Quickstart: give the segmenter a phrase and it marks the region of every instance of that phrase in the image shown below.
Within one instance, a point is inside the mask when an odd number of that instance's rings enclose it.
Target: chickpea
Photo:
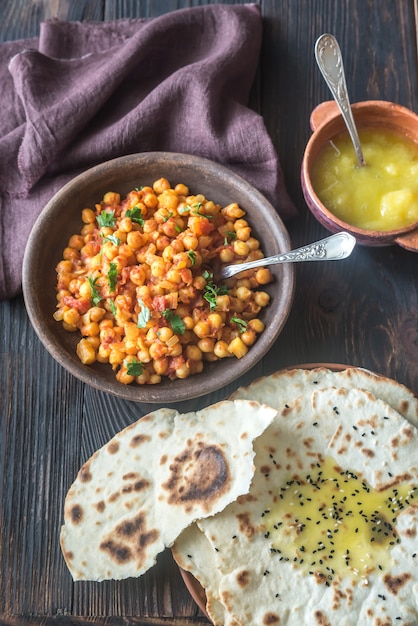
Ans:
[[[161,194],[165,191],[169,189],[170,189],[171,185],[167,179],[162,177],[154,182],[152,187],[155,193],[157,194]]]
[[[237,219],[241,218],[245,214],[243,210],[241,209],[237,203],[232,203],[222,209],[221,213],[228,218]]]
[[[114,367],[112,368],[116,369],[116,367],[122,363],[125,357],[125,352],[118,349],[112,348],[110,353],[109,356],[109,363]]]
[[[245,344],[240,337],[235,337],[231,342],[228,347],[228,351],[233,354],[238,358],[242,358],[244,356],[248,353],[248,348]]]
[[[226,264],[228,263],[232,263],[235,258],[235,255],[233,249],[229,248],[224,248],[221,250],[219,255],[221,262]]]
[[[179,366],[176,370],[176,377],[180,379],[184,379],[190,376],[190,368],[185,362],[184,364]]]
[[[221,340],[216,342],[213,352],[215,356],[222,359],[223,358],[230,357],[231,353],[228,348],[228,344],[225,341]]]
[[[109,361],[109,356],[111,351],[110,348],[105,348],[102,343],[100,345],[97,352],[97,361],[103,363],[108,363]]]
[[[270,300],[270,296],[267,292],[259,291],[261,292],[256,292],[254,295],[254,300],[257,305],[263,308],[267,306]]]
[[[84,237],[81,235],[72,235],[69,240],[68,243],[68,247],[73,248],[79,250],[83,247],[84,243]]]
[[[239,300],[243,301],[247,301],[251,299],[253,294],[249,288],[245,286],[241,286],[236,289],[236,295]]]
[[[158,332],[157,330],[157,335],[160,340],[161,341],[165,343],[166,343],[172,338],[174,333],[172,329],[168,327],[161,327]]]
[[[107,192],[103,197],[103,203],[106,205],[116,205],[120,204],[121,198],[119,193],[113,192]]]
[[[167,357],[161,357],[163,358],[156,359],[153,361],[153,365],[155,373],[161,376],[166,375],[169,365],[169,358]]]
[[[149,353],[152,360],[155,360],[167,355],[168,354],[168,350],[167,346],[160,342],[153,342],[149,347]]]
[[[95,231],[96,227],[95,223],[90,223],[84,225],[81,230],[81,234],[85,239],[85,243],[88,243],[92,238]]]
[[[119,230],[125,233],[127,233],[131,232],[133,228],[133,224],[131,219],[130,217],[126,217],[122,219],[121,220],[119,224]]]
[[[250,328],[246,328],[248,329],[241,333],[240,337],[242,341],[246,346],[250,346],[254,344],[256,340],[256,334],[254,330]]]
[[[264,323],[260,320],[260,319],[257,318],[253,319],[248,322],[248,326],[252,329],[258,334],[263,332],[265,327]]]
[[[82,221],[86,224],[91,224],[95,222],[96,218],[96,214],[90,208],[86,208],[82,210]]]
[[[133,382],[135,378],[133,375],[128,374],[127,368],[126,367],[122,367],[117,371],[116,375],[116,379],[123,384],[129,384]]]
[[[253,237],[249,237],[246,241],[248,247],[250,251],[257,250],[258,250],[260,246],[260,242],[258,240]]]
[[[78,259],[79,255],[79,251],[72,247],[68,247],[64,249],[63,253],[63,257],[65,260],[69,260],[69,261]]]
[[[235,240],[234,239],[233,245],[233,249],[235,254],[239,256],[247,256],[249,252],[249,250],[248,246],[245,241]]]
[[[90,336],[86,337],[86,341],[96,349],[94,350],[98,350],[100,346],[100,339],[98,335],[94,336]]]
[[[198,346],[196,345],[190,345],[186,346],[186,358],[189,359],[196,361],[201,361],[203,357],[202,352]]]
[[[62,318],[65,323],[71,326],[76,326],[79,322],[80,318],[80,314],[79,313],[76,309],[72,308],[68,309],[70,310],[64,311]]]
[[[186,234],[183,238],[183,244],[185,249],[188,250],[195,250],[198,246],[198,239],[195,235],[191,234]]]
[[[196,323],[193,329],[194,333],[200,338],[206,337],[206,336],[210,335],[211,330],[210,327],[209,323],[206,321],[201,320]]]
[[[270,269],[268,268],[261,268],[259,269],[258,269],[255,275],[256,280],[259,285],[262,285],[270,283],[272,279],[272,275]]]
[[[220,330],[223,325],[223,321],[222,316],[218,313],[213,313],[208,316],[207,321],[211,328],[211,332],[216,332]]]
[[[176,185],[174,188],[175,193],[180,196],[187,196],[189,193],[189,189],[185,184],[181,183],[177,184]]]
[[[83,364],[88,365],[94,363],[96,359],[96,351],[92,345],[85,339],[81,339],[77,345],[76,352],[78,357]]]
[[[204,353],[209,353],[214,351],[214,347],[215,343],[214,339],[207,337],[205,337],[199,340],[197,345],[201,352]]]
[[[127,245],[129,245],[131,249],[135,250],[139,250],[145,243],[145,238],[143,234],[139,231],[135,230],[131,230],[127,235],[127,239],[126,241]]]

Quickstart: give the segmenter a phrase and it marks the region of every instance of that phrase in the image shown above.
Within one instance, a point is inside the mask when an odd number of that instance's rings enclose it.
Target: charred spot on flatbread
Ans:
[[[248,586],[250,578],[250,574],[248,570],[241,570],[237,575],[236,577],[238,585],[242,588],[244,588]]]
[[[83,518],[83,508],[78,504],[76,504],[71,507],[70,508],[68,512],[69,516],[70,519],[73,524],[77,524],[81,522]]]
[[[318,625],[319,626],[330,626],[330,623],[325,615],[322,611],[318,610],[314,612],[314,617],[315,621]]]
[[[263,625],[266,626],[274,626],[278,624],[280,624],[280,616],[273,612],[269,611],[263,616],[262,621]]]
[[[108,453],[112,455],[117,454],[117,453],[119,450],[119,442],[115,441],[112,441],[108,444],[107,449]]]
[[[169,493],[168,500],[169,504],[185,505],[189,507],[196,502],[203,504],[204,508],[209,508],[212,502],[228,491],[231,482],[231,478],[227,460],[221,447],[216,445],[206,445],[200,441],[196,446],[187,448],[176,457],[170,466],[170,478],[163,486]]]
[[[392,576],[388,574],[383,577],[384,583],[388,591],[394,595],[398,595],[399,592],[412,577],[410,573],[403,573],[403,574]]]
[[[89,482],[92,478],[92,476],[90,470],[90,466],[89,462],[87,462],[80,468],[78,476],[80,481],[83,482]]]
[[[141,513],[132,518],[122,521],[115,529],[113,536],[103,541],[100,545],[100,550],[107,552],[111,559],[120,564],[135,560],[139,567],[144,559],[144,553],[148,547],[156,542],[160,534],[158,529],[148,529],[145,515]]]
[[[135,448],[139,446],[143,443],[147,441],[150,441],[150,437],[142,434],[138,434],[134,436],[133,436],[130,441],[130,447]]]
[[[115,542],[113,539],[108,539],[110,540],[105,541],[100,544],[99,548],[108,554],[115,562],[119,564],[129,562],[132,558],[132,554],[130,548],[124,544]]]

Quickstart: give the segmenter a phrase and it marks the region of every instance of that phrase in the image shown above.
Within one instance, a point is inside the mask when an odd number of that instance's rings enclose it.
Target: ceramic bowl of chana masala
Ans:
[[[81,174],[64,186],[50,201],[40,215],[29,237],[23,264],[23,292],[29,317],[41,341],[53,357],[74,376],[93,387],[132,401],[166,403],[199,397],[228,385],[253,367],[275,343],[289,315],[294,296],[294,269],[292,264],[257,267],[224,280],[219,278],[220,270],[226,265],[255,260],[291,250],[290,238],[284,225],[274,208],[259,191],[229,169],[203,158],[181,154],[156,152],[131,155],[103,163]]]

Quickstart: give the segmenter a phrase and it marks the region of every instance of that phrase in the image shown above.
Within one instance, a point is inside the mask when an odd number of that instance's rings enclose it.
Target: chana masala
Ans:
[[[117,192],[108,192],[94,208],[83,208],[81,215],[83,224],[80,233],[72,235],[57,267],[57,309],[53,316],[67,331],[81,333],[81,338],[77,345],[77,354],[82,364],[109,363],[120,383],[158,384],[163,377],[184,379],[203,370],[204,363],[230,357],[243,358],[264,328],[259,312],[269,304],[270,296],[262,287],[273,280],[269,268],[247,271],[217,284],[215,266],[264,258],[263,252],[245,217],[245,212],[236,202],[223,207],[200,194],[191,195],[187,186],[181,183],[172,187],[167,179],[159,178],[153,185],[135,188],[123,198]]]

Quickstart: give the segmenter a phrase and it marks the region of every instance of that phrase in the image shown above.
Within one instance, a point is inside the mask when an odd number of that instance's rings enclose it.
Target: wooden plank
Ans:
[[[38,340],[28,320],[21,296],[0,304],[0,576],[0,623],[9,625],[95,624],[130,625],[195,624],[199,626],[207,623],[188,594],[169,552],[164,552],[153,569],[139,580],[73,583],[61,556],[58,540],[65,494],[81,463],[116,432],[153,408],[123,401],[84,386],[54,363]],[[297,246],[326,234],[304,205],[299,178],[303,152],[310,135],[309,114],[314,106],[330,95],[314,63],[313,48],[316,37],[327,30],[336,34],[343,52],[352,101],[368,98],[392,99],[418,111],[415,0],[378,0],[262,0],[264,36],[261,64],[251,103],[263,116],[278,151],[289,189],[301,216],[288,225],[293,241]],[[398,379],[418,391],[418,270],[414,255],[397,247],[380,249],[360,248],[348,263],[298,265],[295,303],[287,324],[274,349],[257,368],[242,378],[241,384],[249,383],[254,377],[286,365],[316,361],[346,362],[365,366]],[[37,36],[40,21],[54,16],[72,20],[96,20],[126,17],[154,17],[168,10],[205,3],[201,1],[55,0],[36,2],[28,0],[4,0],[0,4],[0,40]],[[196,409],[210,402],[206,397],[176,406],[180,410]],[[233,385],[210,397],[213,402],[234,389]]]

